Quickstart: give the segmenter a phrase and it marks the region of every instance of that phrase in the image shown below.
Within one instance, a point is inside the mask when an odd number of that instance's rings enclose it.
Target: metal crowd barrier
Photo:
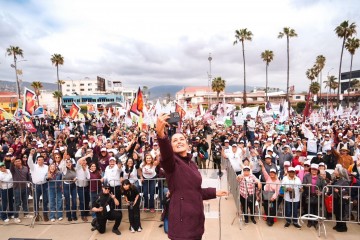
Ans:
[[[297,223],[301,226],[306,221],[310,222],[316,228],[319,238],[322,234],[327,235],[325,222],[359,223],[360,215],[360,186],[338,186],[328,185],[321,189],[310,184],[286,184],[287,187],[300,189],[299,201],[285,201],[284,196],[286,192],[282,183],[271,183],[261,182],[262,186],[266,184],[276,185],[279,192],[274,202],[265,198],[269,194],[262,190],[265,188],[258,189],[255,183],[248,182],[248,188],[255,187],[256,189],[253,199],[249,201],[240,196],[239,183],[236,178],[236,175],[230,163],[224,159],[222,164],[226,167],[229,192],[233,195],[237,212],[232,225],[237,217],[239,221],[239,227],[241,230],[244,223],[244,219],[252,217],[265,220],[286,219],[291,222]]]
[[[98,195],[102,192],[101,181],[100,179],[71,181],[59,180],[51,180],[41,184],[34,184],[30,182],[0,182],[1,190],[0,212],[2,220],[11,219],[18,219],[21,221],[25,218],[31,218],[31,222],[30,226],[34,226],[35,222],[42,220],[59,221],[70,218],[76,220],[81,217],[87,217],[91,215],[91,205],[96,200]],[[156,178],[152,179],[145,179],[144,182],[138,182],[134,184],[137,188],[141,197],[140,210],[150,210],[158,211],[163,209],[163,203],[165,202],[166,186],[165,178]],[[120,185],[118,180],[108,181],[111,188],[111,192],[118,198],[120,205],[116,210],[127,210],[128,206],[125,202]]]

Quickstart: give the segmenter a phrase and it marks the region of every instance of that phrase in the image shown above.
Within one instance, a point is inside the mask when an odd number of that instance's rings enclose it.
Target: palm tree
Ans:
[[[40,91],[43,87],[42,83],[38,81],[36,82],[32,82],[31,87],[33,87],[36,95],[37,97],[37,105],[40,106],[39,101]]]
[[[19,56],[23,58],[23,50],[17,46],[14,46],[10,45],[10,47],[6,49],[7,55],[9,56],[13,56],[14,63],[14,67],[16,76],[16,81],[18,94],[18,98],[19,100],[21,99],[20,94],[20,86],[18,77],[17,68],[17,56]]]
[[[265,89],[266,97],[266,101],[268,101],[268,68],[269,64],[273,59],[274,56],[273,51],[269,50],[265,50],[265,51],[261,53],[261,58],[262,58],[265,63],[266,61],[266,91]]]
[[[53,92],[53,98],[56,98],[57,99],[58,107],[58,115],[61,116],[60,103],[62,97],[62,93],[60,91],[57,91]]]
[[[349,26],[349,21],[345,21],[335,28],[335,32],[339,38],[342,38],[343,40],[341,52],[339,70],[338,81],[339,89],[338,87],[337,100],[339,105],[340,90],[341,86],[341,72],[342,62],[343,52],[345,45],[345,41],[353,35],[356,34],[356,25],[355,23],[351,23]]]
[[[317,82],[311,82],[309,89],[312,94],[315,95],[320,91],[320,84]]]
[[[60,54],[53,54],[51,57],[51,61],[54,66],[55,64],[55,66],[57,70],[57,77],[58,91],[62,93],[61,85],[59,77],[59,65],[63,65],[64,63],[64,57]]]
[[[286,36],[287,42],[287,93],[286,97],[288,102],[289,109],[289,113],[290,113],[290,109],[291,105],[289,100],[289,71],[290,67],[289,58],[289,42],[290,38],[296,37],[298,36],[294,29],[292,29],[289,27],[284,27],[283,30],[283,32],[279,32],[278,38],[280,38],[280,39]]]
[[[316,58],[316,62],[315,64],[318,71],[320,75],[320,100],[322,96],[322,71],[325,66],[326,58],[322,55],[318,55]]]
[[[219,77],[212,79],[212,91],[216,92],[217,94],[217,99],[219,103],[219,96],[220,92],[224,91],[226,83],[226,81],[220,77]]]
[[[350,103],[350,91],[351,85],[352,71],[353,57],[356,51],[360,46],[360,39],[356,38],[348,38],[346,44],[345,42],[345,47],[351,55],[350,72],[349,80],[348,85],[348,107]]]
[[[244,107],[248,106],[247,105],[246,88],[246,81],[245,62],[245,56],[244,41],[246,40],[251,41],[253,35],[251,31],[247,30],[247,28],[243,29],[235,30],[235,36],[236,40],[233,43],[233,45],[235,45],[240,42],[241,42],[242,46],[243,59],[244,77],[244,88],[243,95]]]

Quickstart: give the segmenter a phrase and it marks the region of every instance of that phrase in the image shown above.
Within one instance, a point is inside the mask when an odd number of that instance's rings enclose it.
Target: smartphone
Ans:
[[[173,112],[171,113],[170,114],[170,118],[166,121],[170,124],[175,124],[179,122],[180,120],[180,116],[178,112]]]

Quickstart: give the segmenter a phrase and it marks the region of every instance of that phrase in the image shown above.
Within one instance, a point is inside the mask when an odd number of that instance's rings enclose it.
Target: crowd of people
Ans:
[[[0,149],[1,217],[4,222],[9,222],[11,218],[17,223],[21,223],[20,208],[24,214],[24,218],[35,217],[35,221],[62,221],[65,217],[69,222],[77,221],[79,213],[82,221],[87,222],[91,213],[92,219],[99,219],[92,226],[100,232],[105,232],[103,226],[107,219],[115,219],[114,233],[119,234],[118,229],[122,216],[114,213],[125,205],[129,210],[130,232],[141,231],[140,210],[142,203],[144,211],[154,213],[156,209],[155,195],[159,196],[160,207],[163,207],[171,198],[166,181],[156,181],[167,174],[162,165],[158,135],[153,127],[149,126],[145,129],[140,129],[136,123],[130,126],[126,124],[123,118],[91,117],[81,121],[49,116],[44,118],[32,118],[37,133],[25,132],[20,122],[4,120],[0,124]],[[291,221],[296,228],[301,228],[298,222],[298,204],[303,197],[307,202],[314,196],[319,196],[325,186],[337,186],[329,189],[328,195],[333,196],[335,214],[337,223],[334,229],[340,232],[347,231],[345,220],[346,207],[342,197],[348,196],[353,203],[353,207],[359,211],[359,188],[342,188],[341,186],[360,186],[360,136],[358,130],[360,122],[355,116],[349,119],[334,118],[327,121],[312,123],[295,117],[288,121],[280,122],[275,118],[273,122],[265,123],[259,118],[252,119],[249,114],[243,124],[229,126],[202,120],[184,120],[181,126],[166,126],[166,135],[171,138],[176,132],[182,132],[188,144],[187,152],[199,168],[218,168],[220,177],[226,169],[221,169],[221,162],[228,161],[237,175],[243,212],[250,211],[249,215],[252,222],[256,223],[253,213],[257,192],[261,190],[268,226],[273,226],[278,203],[284,201],[286,220],[285,227],[290,227]],[[318,214],[316,201],[310,203],[309,213]],[[34,209],[30,212],[29,195],[33,197]],[[316,221],[309,221],[308,226],[318,227]],[[301,184],[308,184],[317,187],[303,188]],[[328,169],[334,169],[333,175],[329,173]],[[249,201],[249,196],[254,197],[253,201]],[[249,220],[245,215],[245,223]]]

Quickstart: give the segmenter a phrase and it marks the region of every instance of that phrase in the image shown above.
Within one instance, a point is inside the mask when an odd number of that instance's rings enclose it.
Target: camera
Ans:
[[[170,117],[171,118],[167,119],[167,123],[171,124],[175,124],[179,122],[180,120],[180,114],[177,112],[172,112],[171,114],[170,112]]]

